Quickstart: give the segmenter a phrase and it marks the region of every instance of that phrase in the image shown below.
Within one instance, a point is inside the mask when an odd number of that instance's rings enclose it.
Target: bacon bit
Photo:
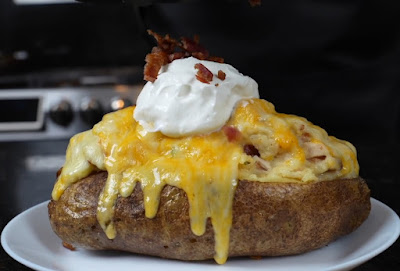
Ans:
[[[62,243],[63,247],[64,247],[72,251],[75,251],[76,249],[74,246],[68,243],[63,241]]]
[[[322,156],[317,156],[309,158],[306,159],[311,162],[315,162],[322,161],[326,159],[326,156],[324,155],[320,155]]]
[[[158,44],[158,47],[163,51],[168,54],[169,53],[173,53],[177,45],[178,47],[179,43],[177,40],[176,40],[170,37],[169,34],[168,34],[163,37],[157,33],[151,30],[147,30],[148,34],[153,36],[156,40]]]
[[[213,75],[211,71],[202,64],[200,63],[196,63],[194,67],[196,69],[198,69],[198,71],[196,75],[197,80],[201,81],[201,82],[209,84],[213,79]]]
[[[146,64],[144,68],[144,80],[148,81],[153,82],[157,79],[158,73],[162,66],[168,63],[168,57],[166,53],[162,51],[159,51],[153,50],[153,52],[149,54],[147,54],[145,60],[146,60]]]
[[[340,170],[343,169],[343,164],[341,160],[339,160],[339,164],[341,164],[339,166]]]
[[[219,70],[217,76],[219,79],[223,81],[224,79],[225,81],[226,75],[226,74],[221,70]]]
[[[209,57],[209,53],[204,47],[199,44],[199,41],[200,39],[198,35],[195,35],[194,39],[190,39],[186,37],[182,37],[181,40],[182,43],[181,43],[180,47],[185,51],[193,54],[194,53],[201,53],[205,58],[203,59],[207,59]]]
[[[181,59],[185,57],[185,52],[175,52],[171,54],[168,57],[169,63],[170,63],[175,60],[177,59]]]
[[[224,58],[215,56],[209,56],[207,60],[219,63],[224,63]]]
[[[56,175],[57,179],[61,174],[63,167],[62,167],[57,171]]]
[[[206,54],[202,52],[195,52],[191,53],[193,57],[194,57],[200,60],[207,60],[208,58],[208,54]]]
[[[241,136],[241,132],[236,128],[232,126],[225,126],[221,129],[223,129],[223,131],[227,137],[229,142],[231,142],[239,140]]]
[[[192,56],[201,60],[207,60],[216,62],[220,63],[224,63],[224,59],[220,57],[210,56],[208,51],[199,43],[200,39],[198,35],[194,35],[193,39],[182,37],[180,42],[172,38],[168,34],[164,36],[164,37],[151,30],[147,30],[148,34],[154,37],[157,43],[157,46],[153,47],[151,54],[147,54],[145,59],[146,63],[144,70],[144,80],[148,81],[153,82],[157,79],[158,73],[162,66],[172,62],[177,59],[180,59]]]
[[[301,139],[303,142],[310,142],[311,140],[311,134],[307,132],[304,132],[303,134],[302,132]]]
[[[252,156],[256,156],[260,157],[260,154],[258,150],[254,145],[250,144],[245,144],[243,148],[245,153],[248,155]]]
[[[251,6],[251,7],[260,6],[261,4],[261,0],[248,0]]]

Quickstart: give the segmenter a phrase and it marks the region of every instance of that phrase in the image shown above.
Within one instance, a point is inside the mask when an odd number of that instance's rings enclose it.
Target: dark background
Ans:
[[[0,4],[0,92],[2,78],[35,72],[70,69],[108,67],[143,67],[145,55],[155,43],[144,31],[150,28],[162,34],[170,33],[173,37],[200,35],[201,42],[214,55],[222,57],[244,74],[251,76],[258,82],[261,96],[275,104],[277,111],[298,114],[323,127],[331,134],[351,142],[357,147],[362,176],[366,179],[372,191],[372,196],[384,202],[400,214],[400,207],[397,197],[399,189],[398,167],[400,146],[400,2],[395,0],[359,1],[263,0],[260,7],[251,7],[246,0],[218,1],[156,1],[161,3],[151,4],[152,1],[114,1],[99,1],[108,3],[60,5],[16,6],[9,0],[2,0]],[[390,270],[399,265],[399,241],[391,249],[364,265],[358,270]],[[29,57],[25,59],[14,59],[17,51],[26,51]]]
[[[400,2],[391,0],[375,1],[317,1],[305,0],[301,1],[275,0],[263,1],[260,7],[251,7],[246,0],[207,1],[155,1],[160,3],[149,6],[149,1],[126,0],[124,5],[117,0],[89,1],[109,3],[23,6],[15,6],[11,0],[3,0],[0,4],[0,87],[1,75],[5,76],[49,70],[103,67],[143,66],[145,55],[153,45],[153,41],[144,30],[150,28],[163,34],[169,33],[175,37],[199,34],[203,45],[214,55],[220,56],[243,73],[252,77],[258,82],[261,96],[275,104],[278,111],[302,115],[341,138],[347,139],[356,144],[369,144],[381,140],[394,143],[399,137],[399,122],[400,28]],[[15,60],[12,55],[19,51],[27,51],[29,58],[22,60]],[[131,2],[148,4],[143,6],[134,6]]]

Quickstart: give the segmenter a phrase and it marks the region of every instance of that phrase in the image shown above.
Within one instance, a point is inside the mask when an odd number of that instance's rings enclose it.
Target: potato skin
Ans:
[[[360,178],[354,178],[305,184],[285,183],[267,183],[239,181],[236,191],[233,206],[233,220],[230,236],[229,256],[272,256],[298,254],[321,247],[338,238],[355,230],[368,217],[370,210],[370,192],[364,180]],[[125,198],[119,197],[115,207],[114,221],[117,232],[117,237],[113,241],[107,238],[96,219],[97,200],[107,178],[107,172],[100,172],[91,175],[70,186],[57,202],[53,200],[48,205],[50,222],[55,233],[65,242],[77,247],[99,250],[109,249],[183,260],[197,260],[212,259],[214,254],[214,235],[210,221],[207,222],[207,229],[205,235],[197,236],[192,233],[190,227],[188,200],[184,191],[172,186],[165,186],[161,194],[160,205],[156,218],[150,219],[145,217],[142,192],[138,184],[131,196]]]

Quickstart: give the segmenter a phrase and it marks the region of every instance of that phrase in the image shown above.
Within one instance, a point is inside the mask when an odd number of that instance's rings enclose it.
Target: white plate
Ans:
[[[363,263],[377,255],[386,249],[396,241],[400,232],[400,219],[394,211],[384,204],[372,198],[372,209],[369,217],[361,227],[351,234],[340,239],[323,248],[301,255],[282,257],[268,257],[258,260],[246,258],[229,259],[225,265],[219,266],[214,261],[196,262],[185,262],[149,257],[117,252],[92,252],[84,250],[71,251],[62,247],[60,239],[54,234],[50,227],[47,211],[47,202],[42,203],[22,213],[9,222],[2,232],[1,243],[5,251],[16,260],[29,267],[41,271],[67,270],[80,271],[138,270],[155,271],[161,270],[181,271],[185,270],[201,271],[206,267],[208,271],[219,270],[308,270],[349,270]]]

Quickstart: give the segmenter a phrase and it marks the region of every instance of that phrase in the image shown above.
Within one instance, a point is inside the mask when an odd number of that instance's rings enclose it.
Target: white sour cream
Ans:
[[[169,64],[162,67],[157,78],[154,83],[149,82],[145,85],[138,98],[136,108],[134,112],[134,117],[147,131],[152,132],[159,131],[165,135],[172,137],[176,137],[213,132],[219,129],[227,122],[231,115],[237,102],[242,99],[251,98],[259,98],[258,85],[253,79],[240,73],[232,65],[218,63],[210,61],[204,61],[191,57],[188,58],[176,60]],[[195,78],[198,71],[195,67],[196,63],[200,63],[213,73],[213,80],[209,83],[204,83]],[[223,71],[226,75],[225,80],[220,80],[217,76],[219,70]]]

